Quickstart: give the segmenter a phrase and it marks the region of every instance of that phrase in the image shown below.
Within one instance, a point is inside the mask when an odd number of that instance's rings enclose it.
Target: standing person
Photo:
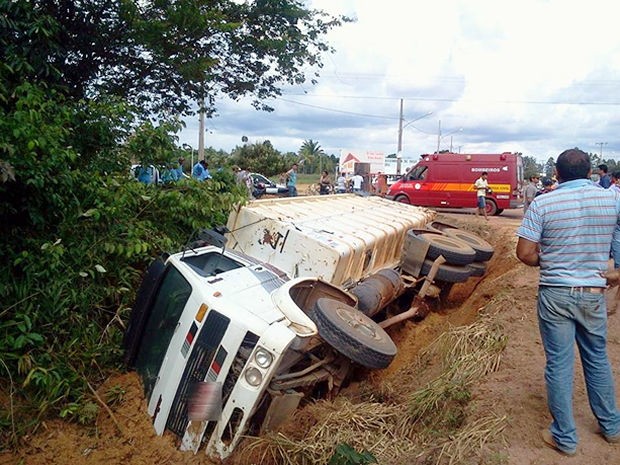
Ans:
[[[178,164],[175,170],[175,176],[177,181],[180,180],[184,179],[185,175],[184,174],[183,168],[185,160],[185,158],[183,157],[179,157],[178,160]]]
[[[486,209],[486,201],[485,196],[490,190],[488,184],[488,174],[486,171],[481,173],[481,176],[474,182],[474,186],[476,190],[477,200],[477,208],[476,215],[484,214],[485,219],[488,220]]]
[[[197,180],[202,182],[203,181],[211,178],[211,177],[206,160],[201,160],[195,164],[192,170],[192,177]]]
[[[237,184],[238,184],[246,188],[248,197],[250,199],[254,198],[254,186],[249,172],[245,168],[241,168],[235,164],[232,168]]]
[[[350,181],[352,182],[353,188],[353,192],[358,193],[360,193],[362,189],[362,185],[364,180],[364,178],[358,173],[352,177]]]
[[[332,183],[329,174],[327,170],[323,170],[319,182],[319,191],[321,195],[325,195],[329,193],[329,190]]]
[[[611,183],[612,181],[610,188],[614,190],[616,190],[620,192],[620,171],[615,171],[611,173]]]
[[[598,166],[600,173],[599,185],[604,188],[608,188],[612,185],[611,177],[608,173],[608,166],[605,164],[600,164]]]
[[[384,197],[387,193],[388,188],[387,183],[387,176],[381,172],[378,173],[377,182],[377,192],[379,196]]]
[[[620,252],[620,194],[597,187],[590,181],[591,167],[589,156],[577,148],[563,151],[557,158],[556,169],[559,186],[555,190],[535,198],[518,229],[517,258],[527,265],[540,267],[537,309],[539,328],[546,358],[545,375],[548,405],[552,418],[551,427],[542,431],[542,439],[546,445],[566,455],[575,455],[578,441],[572,406],[574,358],[574,344],[577,343],[582,363],[589,404],[598,422],[602,437],[610,443],[620,442],[620,413],[616,407],[614,382],[607,354],[607,317],[604,291],[607,285],[618,281],[607,270],[610,251]],[[616,268],[620,265],[620,255],[614,252]]]
[[[524,203],[523,205],[524,213],[525,214],[529,206],[538,192],[538,188],[539,176],[534,175],[529,178],[529,182],[524,189],[523,193]]]
[[[159,171],[152,164],[147,167],[140,165],[136,168],[137,170],[137,179],[141,182],[148,185],[151,184],[159,184],[160,179],[159,178]]]
[[[346,185],[347,183],[345,175],[342,171],[337,179],[337,183],[336,190],[337,193],[346,193]]]
[[[291,168],[286,174],[287,178],[288,196],[291,197],[297,197],[297,190],[296,186],[297,182],[297,170],[298,166],[295,162]]]
[[[549,178],[544,178],[542,182],[542,189],[541,189],[536,193],[535,197],[549,192],[555,189],[557,187],[556,186],[553,180]]]

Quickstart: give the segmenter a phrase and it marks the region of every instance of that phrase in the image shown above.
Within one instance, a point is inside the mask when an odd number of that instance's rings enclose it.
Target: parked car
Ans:
[[[256,199],[265,194],[272,195],[280,195],[280,196],[288,194],[288,187],[282,184],[277,184],[265,176],[261,174],[255,173],[249,173],[252,180],[253,188],[253,195]]]

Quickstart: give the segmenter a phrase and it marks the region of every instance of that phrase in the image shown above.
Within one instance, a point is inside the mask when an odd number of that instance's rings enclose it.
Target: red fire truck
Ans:
[[[471,154],[439,153],[421,155],[421,159],[394,184],[390,187],[387,197],[400,202],[421,206],[452,208],[476,208],[476,193],[474,182],[483,172],[487,172],[489,186],[492,191],[486,195],[487,215],[499,215],[504,209],[517,208],[522,205],[521,192],[523,176],[523,165],[520,153],[505,152],[497,154]]]

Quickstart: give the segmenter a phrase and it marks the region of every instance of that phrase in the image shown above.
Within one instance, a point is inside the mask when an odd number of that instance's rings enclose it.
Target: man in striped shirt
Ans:
[[[550,428],[542,431],[542,438],[545,444],[566,455],[575,455],[577,445],[577,437],[572,408],[574,345],[576,340],[580,352],[589,402],[600,428],[601,435],[610,443],[620,442],[620,413],[616,407],[614,382],[606,348],[607,340],[607,320],[604,290],[612,280],[606,278],[607,264],[611,250],[615,258],[616,269],[620,266],[620,194],[611,190],[601,188],[590,181],[591,163],[588,155],[579,149],[569,149],[559,155],[556,164],[556,172],[559,183],[558,188],[534,199],[527,211],[518,230],[517,257],[527,265],[540,267],[538,301],[537,305],[539,328],[546,357],[545,376],[548,406],[553,419]]]

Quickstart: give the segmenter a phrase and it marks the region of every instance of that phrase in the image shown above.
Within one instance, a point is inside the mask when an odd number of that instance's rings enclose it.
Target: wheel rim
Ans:
[[[338,307],[336,313],[340,319],[352,328],[359,332],[365,336],[375,340],[380,340],[374,328],[364,319],[360,317],[360,312],[358,311],[353,312],[346,308]]]

